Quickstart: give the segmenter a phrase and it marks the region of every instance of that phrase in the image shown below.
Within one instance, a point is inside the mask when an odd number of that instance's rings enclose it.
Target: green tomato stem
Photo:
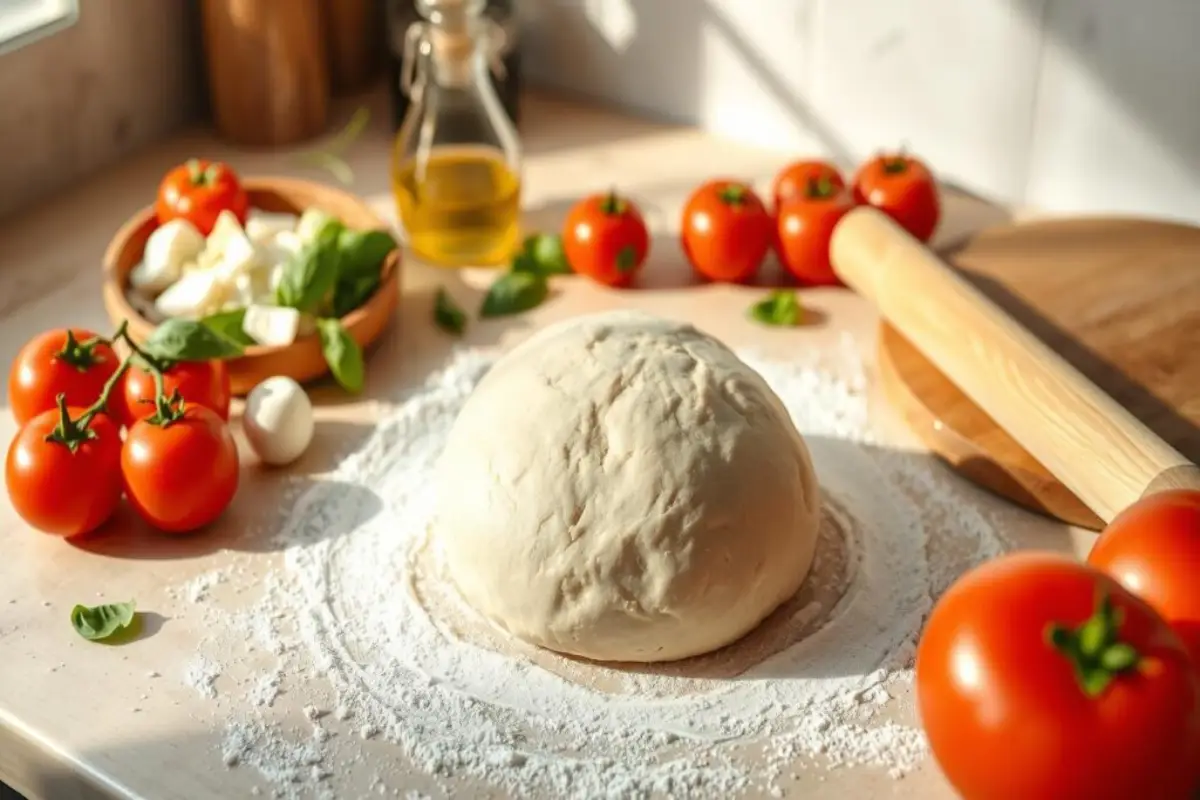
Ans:
[[[1047,642],[1071,663],[1081,690],[1090,698],[1099,697],[1116,678],[1137,668],[1141,661],[1141,656],[1133,645],[1119,640],[1119,632],[1122,621],[1120,610],[1114,607],[1110,597],[1102,593],[1098,599],[1096,609],[1092,616],[1075,628],[1059,623],[1051,623],[1046,629]]]

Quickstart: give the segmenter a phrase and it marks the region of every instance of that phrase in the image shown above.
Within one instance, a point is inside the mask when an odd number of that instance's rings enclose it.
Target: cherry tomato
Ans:
[[[227,164],[197,159],[192,159],[168,172],[159,187],[155,208],[159,225],[177,217],[185,219],[206,236],[211,232],[218,216],[222,210],[230,210],[241,223],[245,222],[249,207],[248,197],[234,171]]]
[[[705,183],[696,189],[685,204],[681,226],[683,251],[695,270],[704,277],[714,281],[743,282],[753,277],[774,240],[774,224],[761,200],[747,184],[728,180],[713,180]]]
[[[1196,666],[1200,669],[1200,512],[1200,491],[1172,490],[1149,495],[1120,513],[1106,528],[1096,542],[1088,558],[1089,564],[1111,575],[1126,588],[1146,601],[1168,621],[1188,646]]]
[[[787,270],[803,283],[814,285],[840,285],[841,281],[834,272],[830,260],[829,247],[834,228],[843,216],[854,207],[852,199],[846,191],[823,179],[813,179],[803,194],[788,201],[782,206],[778,214],[776,246],[780,261]]]
[[[625,287],[632,283],[647,257],[650,243],[649,235],[641,212],[633,202],[612,192],[606,195],[595,195],[581,200],[569,212],[563,225],[562,240],[567,260],[575,272],[585,275],[600,283],[615,287]]]
[[[232,394],[227,366],[220,360],[199,362],[180,362],[173,365],[163,373],[164,394],[169,398],[177,391],[188,404],[201,405],[213,410],[222,420],[228,420]],[[134,363],[127,371],[124,382],[123,420],[127,426],[136,421],[153,415],[155,411],[156,388],[153,374]]]
[[[88,407],[99,398],[105,383],[119,367],[120,360],[110,345],[93,332],[82,329],[57,329],[42,333],[31,340],[20,350],[10,369],[8,387],[10,407],[17,422],[23,424],[44,411],[57,408],[57,394],[65,394],[68,406]]]
[[[1200,681],[1179,638],[1156,612],[1104,573],[1066,558],[1046,553],[1021,553],[993,560],[967,573],[944,594],[931,614],[918,647],[916,666],[917,702],[930,747],[947,778],[966,800],[1126,799],[1133,797],[1185,798],[1200,777]]]
[[[777,175],[773,183],[772,193],[776,210],[780,210],[787,201],[807,196],[811,184],[826,182],[836,191],[840,192],[845,186],[844,178],[836,167],[828,162],[817,160],[802,160],[788,164]]]
[[[129,500],[140,516],[153,526],[167,532],[180,533],[193,531],[215,520],[231,502],[238,486],[239,462],[235,442],[225,422],[207,407],[185,404],[179,417],[163,423],[154,418],[138,420],[128,431],[120,457],[120,468]]]
[[[6,466],[6,484],[14,510],[31,526],[49,534],[66,537],[77,536],[93,531],[109,519],[117,508],[122,492],[120,473],[121,440],[118,428],[107,416],[94,416],[86,428],[91,433],[78,442],[74,450],[54,435],[60,428],[61,416],[58,408],[43,412],[22,425],[8,450]],[[85,410],[79,407],[67,407],[70,420],[78,420]]]
[[[940,203],[936,183],[928,167],[916,158],[903,154],[883,154],[863,163],[854,179],[853,190],[856,203],[875,206],[886,213],[918,240],[927,242],[935,230],[940,217]]]

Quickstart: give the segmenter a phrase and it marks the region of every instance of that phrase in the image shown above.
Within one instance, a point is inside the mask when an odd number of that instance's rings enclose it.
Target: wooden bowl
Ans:
[[[387,225],[360,199],[346,192],[317,183],[287,178],[263,177],[243,179],[251,207],[270,212],[299,214],[307,208],[316,206],[339,219],[347,227],[361,230],[386,229]],[[149,206],[137,213],[118,230],[105,252],[102,290],[105,308],[114,325],[127,320],[129,333],[136,342],[145,342],[157,324],[143,316],[127,298],[128,275],[141,259],[147,239],[157,226],[154,208]],[[242,397],[263,379],[284,374],[304,384],[321,377],[329,371],[317,335],[311,333],[284,347],[247,346],[243,355],[227,362],[234,394]],[[383,265],[380,286],[363,305],[342,318],[342,324],[354,340],[365,349],[385,331],[397,306],[399,293],[400,252],[397,248],[388,255]]]

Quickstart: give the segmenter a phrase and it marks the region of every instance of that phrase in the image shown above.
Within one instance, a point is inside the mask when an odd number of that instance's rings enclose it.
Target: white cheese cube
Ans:
[[[243,232],[230,235],[227,240],[220,260],[214,268],[222,280],[232,281],[238,276],[251,270],[259,260],[258,249]]]
[[[243,331],[258,344],[266,346],[286,346],[295,341],[300,321],[300,312],[292,308],[256,304],[247,306],[243,321]]]
[[[171,219],[149,234],[144,250],[143,261],[132,270],[129,277],[131,285],[135,288],[150,293],[162,291],[178,279],[182,273],[184,264],[195,259],[205,248],[205,239],[191,223],[182,219]]]
[[[320,231],[327,223],[333,221],[334,217],[324,210],[314,207],[310,207],[303,212],[296,226],[295,231],[302,243],[307,244],[313,242]]]
[[[281,233],[293,233],[299,219],[296,215],[283,213],[266,212],[253,208],[249,213],[245,225],[245,233],[255,244],[266,245]]]
[[[236,237],[245,237],[245,233],[235,214],[228,210],[224,210],[219,213],[212,230],[207,237],[206,249],[211,250],[218,254],[224,254],[230,239]]]
[[[155,302],[156,309],[164,315],[174,317],[199,318],[220,307],[226,298],[227,290],[214,270],[197,270],[188,272],[159,295]]]

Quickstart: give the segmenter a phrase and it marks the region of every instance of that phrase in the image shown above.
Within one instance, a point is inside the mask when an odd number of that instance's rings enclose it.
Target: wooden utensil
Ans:
[[[257,146],[283,146],[311,138],[325,131],[330,97],[330,75],[319,0],[201,0],[205,55],[211,101],[216,127],[221,136],[239,144]]]
[[[1200,458],[1200,318],[1200,227],[1125,218],[1052,219],[998,226],[977,234],[945,256],[949,262],[990,298],[1190,460]],[[891,403],[931,449],[972,481],[1028,507],[1084,527],[1098,529],[1103,522],[891,326],[881,329],[878,354],[880,381]]]
[[[271,212],[299,214],[306,208],[317,207],[339,219],[348,227],[363,230],[386,229],[386,224],[363,202],[351,194],[320,184],[288,178],[246,178],[241,181],[249,196],[251,207]],[[144,342],[157,326],[131,304],[127,296],[128,274],[142,258],[146,241],[157,225],[154,209],[152,205],[135,214],[114,236],[105,254],[102,289],[105,308],[114,325],[127,320],[129,333],[135,341]],[[318,336],[311,333],[284,347],[252,346],[245,348],[243,356],[227,361],[234,395],[243,396],[264,379],[277,375],[286,375],[302,383],[322,377],[328,369]],[[363,349],[373,343],[387,328],[399,300],[400,252],[398,248],[389,254],[383,265],[380,286],[364,304],[341,319],[342,325]]]
[[[830,257],[839,276],[851,287],[876,305],[882,316],[932,362],[962,391],[1105,522],[1146,494],[1171,488],[1200,489],[1200,470],[1084,376],[1051,347],[1016,322],[1002,308],[879,211],[862,206],[846,216],[834,231]]]

